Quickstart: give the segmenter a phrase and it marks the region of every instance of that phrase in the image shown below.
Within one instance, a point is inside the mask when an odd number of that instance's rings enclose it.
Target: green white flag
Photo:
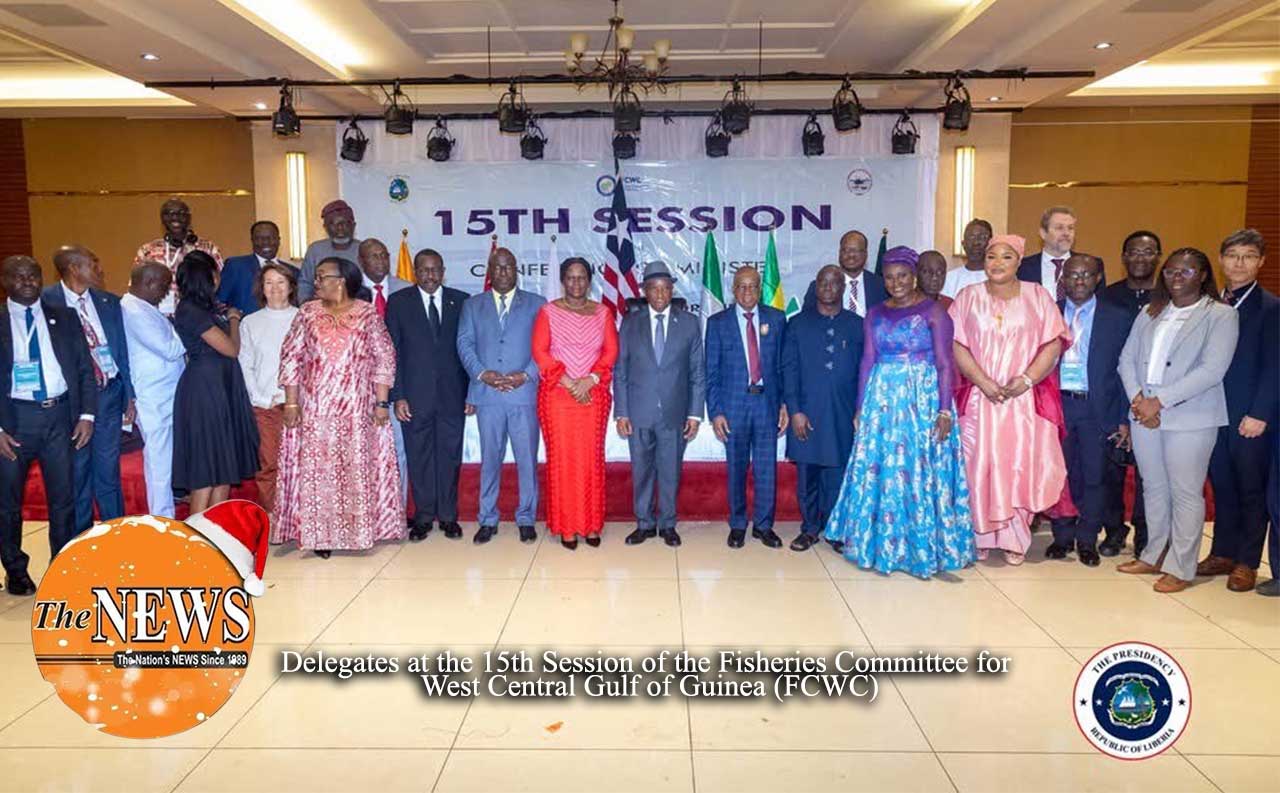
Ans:
[[[713,235],[707,234],[702,267],[702,299],[701,312],[704,318],[713,315],[725,308],[722,286],[721,266]]]
[[[785,312],[788,308],[780,275],[775,241],[773,231],[770,229],[762,283],[762,299],[764,304]]]

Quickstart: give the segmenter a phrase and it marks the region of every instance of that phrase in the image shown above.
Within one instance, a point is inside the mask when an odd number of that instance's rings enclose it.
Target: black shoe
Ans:
[[[1079,548],[1077,553],[1079,561],[1086,566],[1095,567],[1100,564],[1100,559],[1099,552],[1092,548]]]
[[[601,537],[598,535],[585,536],[584,539],[588,546],[593,547],[599,547],[601,543]]]
[[[331,556],[331,550],[318,549],[314,551],[314,555],[322,559],[329,559]]]
[[[522,525],[518,527],[520,541],[526,543],[535,541],[537,537],[534,525]]]
[[[839,554],[843,554],[843,549],[844,543],[840,540],[828,539],[827,542],[833,551]]]
[[[489,526],[481,525],[473,538],[473,542],[478,545],[487,543],[497,534],[498,526]]]
[[[458,539],[462,537],[463,533],[461,526],[455,521],[441,522],[440,529],[446,538],[453,539]]]
[[[409,534],[409,539],[414,542],[418,542],[424,540],[431,531],[433,527],[432,523],[429,521],[424,523],[412,525]]]
[[[678,547],[682,544],[682,540],[675,528],[661,530],[660,534],[665,544],[670,547]]]
[[[562,546],[570,550],[575,550],[578,546],[578,542],[576,538],[572,539],[562,539],[561,542]]]
[[[745,537],[745,529],[731,529],[728,538],[727,543],[728,547],[736,549],[744,547]]]
[[[752,533],[753,537],[760,540],[766,546],[772,548],[780,548],[783,544],[781,538],[770,528],[761,530],[753,528]]]
[[[8,593],[13,596],[26,596],[33,595],[36,591],[36,585],[26,572],[6,576],[5,588]]]
[[[654,537],[657,533],[656,529],[651,528],[649,529],[637,528],[627,535],[624,542],[629,545],[635,545],[643,543],[646,539]]]
[[[802,532],[790,543],[790,550],[800,552],[806,551],[818,542],[818,535]]]
[[[1058,560],[1065,559],[1071,550],[1070,546],[1065,545],[1053,542],[1046,548],[1045,557],[1049,559],[1054,559]]]
[[[1107,557],[1116,557],[1123,549],[1124,541],[1121,537],[1117,543],[1110,536],[1099,545],[1098,549],[1099,555]]]

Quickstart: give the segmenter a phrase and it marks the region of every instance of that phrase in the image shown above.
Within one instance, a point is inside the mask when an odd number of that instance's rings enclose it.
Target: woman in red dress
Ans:
[[[609,307],[588,298],[592,275],[588,263],[580,257],[571,257],[559,266],[564,297],[545,304],[534,323],[531,352],[540,372],[538,414],[546,444],[546,519],[549,530],[560,537],[565,548],[576,549],[579,535],[591,546],[599,546],[604,520],[605,465],[604,450],[606,428],[611,409],[610,381],[617,354],[617,338],[614,313]]]

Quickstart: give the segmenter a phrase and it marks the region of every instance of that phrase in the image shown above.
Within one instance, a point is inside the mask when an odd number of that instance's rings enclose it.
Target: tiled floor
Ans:
[[[752,543],[739,552],[726,549],[721,525],[690,524],[678,552],[657,543],[625,547],[626,525],[609,525],[603,547],[567,552],[552,540],[522,546],[509,526],[487,547],[444,537],[324,560],[276,549],[267,567],[268,595],[256,602],[258,644],[245,683],[223,710],[197,729],[160,741],[136,742],[98,734],[60,704],[34,668],[28,631],[31,600],[0,595],[0,790],[263,791],[533,790],[838,791],[925,790],[1280,791],[1280,600],[1228,592],[1220,578],[1171,597],[1151,592],[1151,579],[1115,574],[1113,558],[1098,569],[1043,559],[1044,535],[1021,568],[991,562],[930,582],[861,572],[824,547],[801,555]],[[706,653],[728,646],[826,654],[836,647],[896,654],[923,648],[964,653],[984,648],[1013,659],[1006,678],[892,676],[872,705],[849,700],[763,701],[426,700],[408,675],[339,683],[278,673],[281,648],[404,655],[447,648],[474,655],[496,646],[642,654],[662,646]],[[1172,651],[1189,675],[1196,703],[1188,731],[1173,750],[1150,761],[1124,764],[1097,753],[1079,735],[1066,702],[1081,663],[1104,644],[1126,639],[1150,641]],[[32,523],[25,540],[37,579],[48,560],[44,528]]]

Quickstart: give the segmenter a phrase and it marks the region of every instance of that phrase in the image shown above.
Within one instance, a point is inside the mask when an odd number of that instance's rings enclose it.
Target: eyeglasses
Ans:
[[[320,282],[326,279],[341,279],[345,277],[340,274],[325,274],[317,273],[313,280],[316,282]]]
[[[1062,280],[1073,281],[1086,281],[1092,278],[1096,277],[1096,273],[1089,271],[1076,271],[1064,273],[1061,275]]]
[[[1145,247],[1143,248],[1129,248],[1124,251],[1124,254],[1130,256],[1145,256],[1147,257],[1159,255],[1159,249]]]
[[[1261,255],[1256,252],[1251,252],[1242,254],[1232,253],[1223,254],[1221,258],[1223,262],[1232,262],[1239,261],[1247,263],[1257,262],[1261,259]]]
[[[1196,276],[1199,271],[1195,268],[1167,268],[1163,271],[1165,278],[1191,278]]]

